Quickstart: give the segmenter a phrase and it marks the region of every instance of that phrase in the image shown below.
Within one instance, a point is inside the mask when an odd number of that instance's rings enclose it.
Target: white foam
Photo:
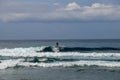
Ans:
[[[17,58],[17,59],[1,60],[0,67],[0,69],[5,69],[11,67],[15,67],[16,65],[21,66],[32,67],[30,66],[46,67],[60,67],[58,66],[67,67],[76,65],[79,66],[86,66],[84,65],[90,66],[94,65],[98,66],[113,67],[120,67],[120,62],[114,61],[103,61],[100,59],[120,59],[120,53],[94,53],[96,52],[92,53],[88,53],[72,52],[41,52],[37,53],[36,51],[42,50],[45,47],[32,47],[28,48],[22,48],[6,49],[8,48],[4,49],[0,49],[0,56],[5,56],[18,57],[36,57],[34,56],[41,57],[50,57],[61,58],[65,59],[63,58],[73,59],[73,58],[77,59],[77,58],[81,59],[83,58],[87,60],[84,60],[80,61],[82,60],[67,62],[68,61],[63,62],[63,61],[48,63],[44,63],[45,60],[46,62],[46,58],[41,59],[40,58],[41,62],[43,61],[43,63],[34,63],[29,62],[29,59],[27,62],[23,62],[26,60],[24,58],[22,59]],[[100,61],[90,60],[88,59],[94,59],[94,58],[99,60]]]
[[[68,67],[76,65],[77,66],[87,66],[85,65],[89,66],[93,66],[93,65],[105,67],[120,67],[120,63],[119,62],[115,62],[103,61],[76,61],[72,62],[62,62],[48,63],[31,63],[27,62],[21,63],[18,65],[30,67],[31,66],[45,67]]]
[[[120,68],[120,62],[116,62],[106,61],[85,61],[83,60],[79,61],[65,62],[60,62],[46,63],[36,63],[28,62],[24,62],[24,59],[18,59],[14,60],[10,59],[12,60],[5,60],[1,61],[0,65],[0,69],[13,68],[16,66],[32,67],[64,67],[79,66],[84,66],[82,67],[87,66],[95,66],[93,65],[104,67],[115,67]]]
[[[36,51],[41,50],[45,47],[31,47],[29,48],[21,48],[7,49],[0,49],[0,56],[6,56],[21,57],[36,57],[34,56],[41,57],[72,57],[70,58],[77,57],[81,58],[83,57],[92,58],[90,57],[95,58],[115,58],[119,59],[120,57],[120,53],[87,53],[73,52],[55,52],[57,53],[51,52],[41,52],[37,53]]]
[[[0,69],[3,69],[15,67],[18,63],[19,64],[20,61],[23,61],[23,59],[14,60],[10,59],[12,60],[5,60],[1,61],[0,65]]]

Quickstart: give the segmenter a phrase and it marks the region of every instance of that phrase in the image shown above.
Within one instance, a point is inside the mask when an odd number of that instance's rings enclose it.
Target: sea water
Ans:
[[[0,43],[0,69],[16,68],[21,67],[40,67],[38,68],[45,67],[81,67],[83,68],[88,67],[95,68],[99,67],[110,68],[120,68],[120,40],[1,40]],[[61,51],[57,52],[52,51],[52,49],[55,45],[56,42],[59,42],[60,50]]]

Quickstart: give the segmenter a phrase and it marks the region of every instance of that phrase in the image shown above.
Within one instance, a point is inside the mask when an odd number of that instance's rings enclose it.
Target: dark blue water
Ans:
[[[111,47],[120,48],[120,40],[116,39],[118,40],[114,40],[110,39],[111,40],[107,39],[109,40],[4,40],[0,41],[0,48],[9,48],[24,47],[32,47],[47,46],[54,46],[56,42],[59,42],[60,46],[67,47],[90,47],[88,48],[92,47],[90,48],[99,47]]]

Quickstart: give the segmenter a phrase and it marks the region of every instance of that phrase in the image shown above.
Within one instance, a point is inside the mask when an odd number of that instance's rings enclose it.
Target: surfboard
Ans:
[[[55,52],[59,52],[60,50],[60,48],[58,47],[53,47],[53,51]]]

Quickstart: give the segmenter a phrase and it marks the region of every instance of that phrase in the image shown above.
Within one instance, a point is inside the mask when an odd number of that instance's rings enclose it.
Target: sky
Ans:
[[[120,39],[120,0],[0,0],[0,40],[16,40],[35,39]]]

